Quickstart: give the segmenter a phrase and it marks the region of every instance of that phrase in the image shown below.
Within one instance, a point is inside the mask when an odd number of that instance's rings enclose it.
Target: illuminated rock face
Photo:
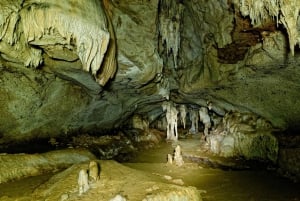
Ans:
[[[4,60],[16,63],[20,63],[27,67],[32,67],[36,68],[40,67],[44,60],[43,52],[54,59],[59,59],[69,61],[79,58],[82,64],[82,69],[93,74],[99,84],[104,85],[114,74],[116,66],[110,66],[111,70],[111,74],[105,75],[109,78],[98,76],[102,63],[110,41],[110,34],[108,29],[106,16],[100,2],[91,0],[87,1],[37,1],[33,0],[25,1],[16,1],[6,0],[1,2],[1,8],[2,18],[0,18],[0,31],[1,35],[0,50]],[[105,74],[104,71],[99,74]],[[61,51],[61,54],[56,53]]]
[[[210,148],[211,152],[220,155],[224,157],[241,156],[245,157],[247,159],[257,159],[269,161],[276,163],[278,155],[278,150],[279,148],[278,141],[274,135],[272,135],[272,127],[269,122],[262,118],[250,113],[229,112],[224,116],[222,121],[214,131],[209,136]]]
[[[177,68],[177,60],[178,54],[180,47],[180,27],[182,19],[183,10],[184,8],[183,4],[179,3],[175,1],[165,0],[160,0],[159,30],[159,34],[161,35],[162,40],[162,44],[166,44],[167,54],[173,54],[173,58],[174,68]]]
[[[1,86],[0,127],[0,143],[7,143],[15,141],[39,137],[43,138],[51,136],[66,135],[82,132],[101,132],[117,128],[142,104],[147,104],[147,100],[160,102],[165,95],[157,95],[155,91],[160,90],[161,82],[162,60],[156,50],[157,46],[156,21],[158,1],[143,3],[136,1],[114,4],[110,1],[98,1],[94,0],[82,1],[7,1],[0,1],[1,14],[0,19],[0,48]],[[118,72],[115,70],[118,60]],[[144,85],[144,89],[136,90]],[[110,82],[113,77],[114,82]],[[139,12],[143,10],[148,12]]]
[[[300,2],[296,0],[285,1],[283,0],[265,0],[261,1],[247,0],[235,0],[235,4],[236,3],[243,16],[250,16],[251,22],[254,26],[259,26],[267,22],[272,19],[276,21],[277,24],[282,24],[286,28],[288,33],[290,49],[293,56],[294,52],[295,45],[300,43],[299,31],[298,26],[300,6]]]
[[[100,1],[33,1],[15,1],[5,0],[0,3],[1,16],[0,21],[0,64],[3,71],[1,75],[2,83],[2,102],[0,110],[2,114],[1,119],[4,123],[1,129],[4,143],[9,138],[16,138],[21,139],[33,136],[40,132],[41,136],[62,133],[68,133],[68,127],[76,121],[71,120],[77,116],[90,100],[89,94],[97,94],[101,91],[101,87],[116,74],[116,64],[114,40],[114,33],[110,22]],[[31,70],[23,67],[31,67],[39,70]],[[91,113],[86,111],[85,115]]]
[[[186,121],[187,109],[185,105],[183,104],[179,106],[180,121],[184,129],[185,129],[186,125]]]
[[[300,71],[290,64],[288,46],[298,40],[289,17],[297,17],[286,14],[287,4],[282,5],[282,17],[280,22],[287,29],[289,42],[282,29],[276,26],[276,21],[268,18],[267,23],[255,21],[260,14],[251,14],[253,1],[235,1],[231,4],[225,0],[211,1],[202,0],[173,2],[156,0],[146,1],[135,0],[123,1],[96,0],[78,1],[15,0],[2,0],[0,4],[0,102],[0,143],[7,143],[36,137],[45,138],[89,132],[97,133],[116,129],[132,120],[135,113],[148,122],[150,126],[161,118],[163,113],[161,103],[167,99],[177,104],[196,105],[196,108],[207,107],[207,101],[213,102],[212,112],[223,117],[226,112],[233,111],[251,112],[270,121],[273,126],[279,129],[299,129],[300,114],[299,83]],[[289,1],[296,8],[299,1]],[[296,49],[294,61],[298,61],[298,53]],[[192,131],[198,131],[196,121]],[[252,18],[256,24],[251,26]],[[268,1],[259,1],[266,5]],[[187,123],[186,128],[192,126]]]
[[[178,122],[178,112],[176,108],[173,104],[172,102],[164,102],[162,106],[164,111],[166,112],[167,128],[167,140],[172,140],[177,141],[178,139],[177,120]]]

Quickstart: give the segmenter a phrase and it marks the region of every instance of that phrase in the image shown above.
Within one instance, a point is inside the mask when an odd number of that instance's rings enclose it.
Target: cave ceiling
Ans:
[[[212,101],[214,112],[221,116],[230,111],[252,112],[267,119],[278,130],[299,129],[300,113],[299,49],[297,46],[300,41],[299,31],[300,27],[299,13],[300,3],[296,0],[285,1],[281,0],[264,1],[242,0],[186,0],[182,1],[160,0],[143,1],[137,0],[85,0],[61,0],[1,0],[0,5],[0,94],[0,143],[39,137],[69,135],[87,132],[106,132],[125,126],[133,114],[140,114],[151,123],[160,118],[163,112],[161,106],[162,102],[168,100],[180,104],[199,106],[206,106],[208,101]]]

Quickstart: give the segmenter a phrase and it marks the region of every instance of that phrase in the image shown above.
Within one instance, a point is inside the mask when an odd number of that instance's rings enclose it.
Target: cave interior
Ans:
[[[1,0],[0,5],[0,160],[0,201],[21,200],[108,200],[112,201],[141,200],[145,201],[176,200],[235,200],[300,200],[300,94],[300,0],[213,0],[84,0]]]

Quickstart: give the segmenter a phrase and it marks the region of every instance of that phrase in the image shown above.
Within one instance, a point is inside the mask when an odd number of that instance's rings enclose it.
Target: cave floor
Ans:
[[[252,161],[246,161],[242,159],[226,159],[212,155],[208,152],[204,140],[200,140],[200,135],[192,135],[185,139],[181,139],[175,143],[161,143],[156,149],[150,150],[140,153],[129,163],[124,163],[126,166],[147,172],[163,177],[174,183],[181,182],[186,186],[194,186],[201,191],[203,201],[243,201],[247,200],[254,201],[296,201],[300,200],[300,183],[295,183],[288,179],[279,176],[273,168],[267,168],[261,169],[261,166],[269,164],[255,163]],[[166,164],[167,154],[172,153],[178,143],[182,148],[182,154],[185,160],[185,164],[180,167]]]
[[[232,159],[224,160],[213,156],[206,152],[205,144],[197,134],[180,140],[176,143],[166,142],[160,143],[156,148],[147,150],[137,153],[133,159],[125,163],[120,164],[113,161],[99,161],[101,168],[100,181],[92,185],[92,189],[82,196],[78,196],[77,185],[77,174],[80,168],[85,167],[87,164],[79,164],[59,173],[46,174],[3,184],[0,185],[0,201],[21,200],[25,201],[30,200],[110,200],[115,194],[121,194],[130,201],[141,200],[146,195],[157,189],[162,191],[171,189],[176,191],[181,189],[172,189],[176,186],[193,186],[200,190],[203,201],[242,201],[246,200],[253,201],[300,201],[300,184],[281,177],[272,170],[262,170],[247,168],[247,165],[236,162]],[[185,163],[184,165],[180,167],[166,163],[167,154],[172,154],[174,149],[177,144],[181,145]]]

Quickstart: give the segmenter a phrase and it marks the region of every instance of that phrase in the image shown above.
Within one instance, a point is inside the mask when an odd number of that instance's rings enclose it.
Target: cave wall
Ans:
[[[166,42],[162,41],[163,35],[159,27],[162,1],[140,1],[136,0],[124,1],[106,1],[101,3],[90,0],[88,6],[99,8],[99,12],[95,10],[93,15],[83,16],[78,7],[62,6],[59,11],[66,8],[71,9],[63,15],[67,26],[71,24],[73,14],[80,18],[77,24],[84,23],[85,30],[77,31],[74,27],[73,34],[61,32],[63,25],[46,24],[44,28],[49,32],[38,32],[29,40],[21,26],[15,20],[7,25],[5,20],[1,21],[1,32],[3,36],[0,41],[1,63],[1,114],[0,134],[2,144],[10,140],[65,135],[86,132],[104,132],[123,126],[135,112],[154,122],[162,113],[160,103],[168,98],[179,103],[186,103],[205,106],[208,100],[213,102],[215,112],[223,114],[227,111],[235,110],[255,113],[268,119],[274,127],[282,130],[296,125],[300,118],[298,94],[299,86],[297,67],[286,65],[297,61],[297,51],[294,58],[289,57],[288,40],[285,29],[278,27],[272,21],[266,26],[253,26],[249,17],[242,16],[237,5],[225,0],[213,1],[196,0],[172,3],[173,8],[180,9],[180,16],[169,16],[174,22],[175,29],[179,24],[180,36],[178,54],[174,62],[175,44],[168,52]],[[102,32],[110,35],[110,41],[114,41],[116,46],[115,50],[103,42],[106,37],[91,35],[92,40],[85,38],[88,42],[76,43],[76,36],[86,30],[97,30],[98,24]],[[22,17],[30,5],[35,5],[33,1],[27,1],[23,9],[20,2],[15,2],[17,9],[10,7],[9,12],[3,12],[4,20],[13,15],[25,25],[28,18]],[[113,60],[105,66],[87,68],[95,60],[81,54],[88,52],[96,57],[99,65],[104,50],[111,50],[108,58],[116,58],[118,71],[114,70]],[[33,65],[34,69],[25,67],[28,55],[24,58],[23,51],[27,52],[29,47],[39,52],[37,65]],[[43,4],[42,8],[32,6],[40,14],[40,8],[44,12],[43,16],[50,16],[59,4]],[[17,34],[13,35],[14,43],[10,42],[9,31],[15,28]],[[95,45],[102,48],[99,57],[95,52]],[[105,18],[102,24],[96,21]],[[8,0],[1,3],[8,6]]]
[[[89,101],[87,97],[84,97],[87,93],[76,85],[71,85],[67,82],[53,75],[35,72],[30,69],[25,68],[23,69],[5,69],[1,74],[1,113],[1,142],[13,141],[18,139],[23,140],[27,138],[49,136],[56,133],[62,133],[66,128],[67,122],[71,122],[86,105]]]
[[[133,1],[129,4],[125,2],[112,2],[108,1],[102,7],[106,7],[107,14],[112,23],[118,49],[118,71],[113,81],[103,87],[97,83],[97,75],[93,76],[94,72],[89,73],[82,70],[82,61],[76,51],[78,47],[73,44],[67,44],[57,32],[38,35],[36,41],[28,43],[23,37],[21,31],[18,43],[40,51],[39,64],[36,69],[27,68],[23,63],[22,56],[15,59],[9,59],[15,56],[15,51],[7,54],[5,47],[9,45],[11,49],[18,48],[13,44],[8,44],[4,38],[0,41],[1,47],[1,94],[1,118],[0,131],[1,143],[7,143],[19,140],[29,140],[33,138],[47,138],[51,136],[62,136],[87,132],[105,132],[117,128],[136,110],[152,102],[159,102],[163,97],[157,93],[158,87],[156,83],[162,68],[162,61],[156,50],[157,42],[156,21],[158,1],[145,2]],[[57,6],[40,4],[43,8],[46,14],[51,15]],[[21,8],[17,1],[18,11],[12,14],[17,15],[31,5],[36,5],[34,1],[28,2],[27,7]],[[84,27],[88,30],[98,23],[93,20],[89,22],[87,18],[84,23],[88,22]],[[67,11],[65,18],[67,24],[73,20]],[[1,31],[8,36],[3,22]],[[28,55],[19,48],[20,55]],[[86,49],[91,44],[82,44]],[[12,6],[7,6],[9,11],[13,10]],[[16,23],[10,26],[21,26]],[[100,77],[103,70],[99,70]],[[57,27],[51,26],[54,31]],[[102,27],[105,31],[108,27]],[[99,12],[94,12],[96,16]],[[99,15],[103,17],[101,11]],[[24,24],[26,19],[22,19]]]
[[[179,88],[185,91],[190,91],[214,85],[223,78],[223,70],[227,65],[222,66],[218,60],[217,49],[225,47],[228,44],[232,42],[231,32],[234,28],[233,19],[234,21],[234,13],[230,12],[230,5],[225,1],[187,1],[185,4],[182,33],[181,32],[182,41],[180,51],[180,62],[182,71],[179,83]]]

